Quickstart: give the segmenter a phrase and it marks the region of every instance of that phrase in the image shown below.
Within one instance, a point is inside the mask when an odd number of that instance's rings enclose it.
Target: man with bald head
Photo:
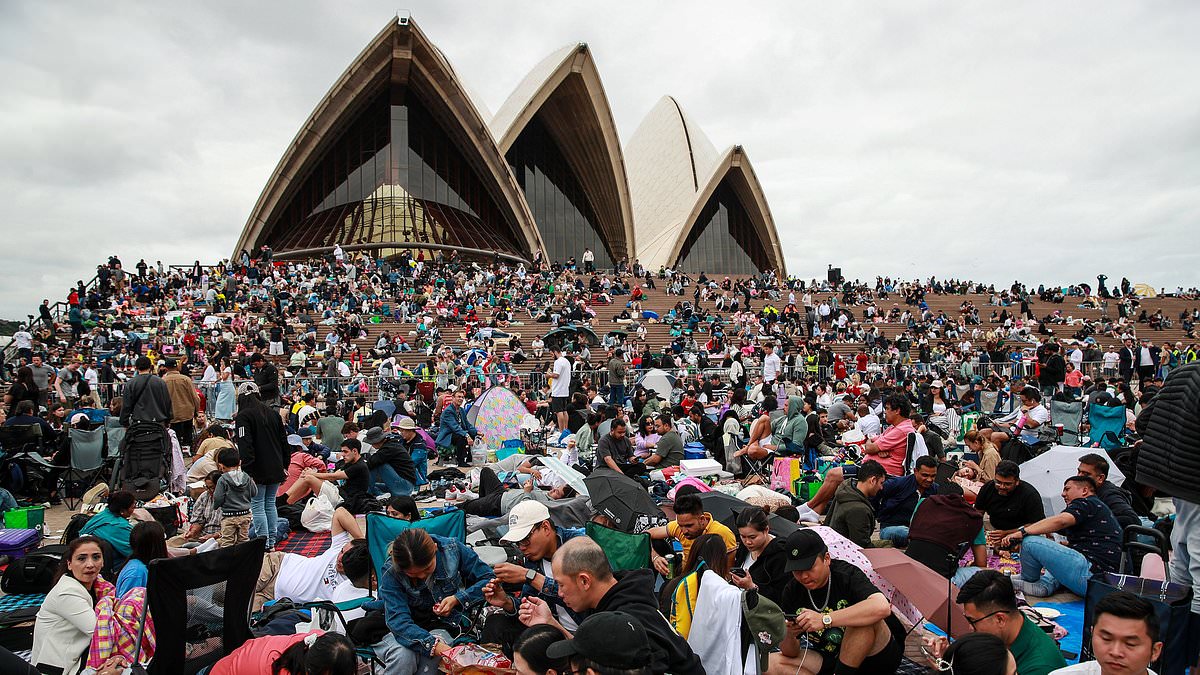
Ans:
[[[614,574],[604,552],[596,542],[586,537],[577,537],[564,543],[555,554],[552,561],[553,576],[558,583],[559,595],[570,610],[587,616],[601,612],[622,611],[636,618],[649,636],[652,650],[651,668],[654,673],[670,672],[679,675],[703,675],[705,671],[700,661],[685,639],[676,633],[660,612],[655,600],[653,571],[640,569]],[[520,609],[520,619],[527,625],[547,624],[556,627],[569,637],[569,633],[556,620],[550,608],[544,601],[535,597],[524,600]]]

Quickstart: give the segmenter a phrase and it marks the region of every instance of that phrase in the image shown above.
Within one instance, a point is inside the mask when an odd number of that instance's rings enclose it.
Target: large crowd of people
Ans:
[[[70,292],[60,315],[47,300],[6,350],[4,427],[38,427],[45,475],[0,491],[0,511],[27,502],[56,504],[73,489],[86,504],[105,503],[69,544],[62,573],[37,617],[31,661],[41,672],[120,671],[128,655],[96,648],[96,636],[122,630],[118,617],[143,610],[148,562],[264,538],[267,551],[253,602],[373,599],[346,620],[379,621],[368,643],[388,673],[432,673],[452,651],[470,607],[488,606],[482,631],[505,647],[518,672],[671,673],[893,673],[900,665],[907,637],[893,589],[876,575],[860,550],[894,546],[954,584],[975,635],[953,642],[930,640],[926,649],[934,669],[984,673],[1121,672],[1096,644],[1098,670],[1070,670],[1052,639],[1019,611],[1017,599],[1086,592],[1092,575],[1119,569],[1123,528],[1156,523],[1154,486],[1109,482],[1109,456],[1083,447],[1061,489],[1065,509],[1047,514],[1040,491],[1021,479],[1021,462],[1062,441],[1065,425],[1092,445],[1086,412],[1069,425],[1052,415],[1052,401],[1121,408],[1125,434],[1147,423],[1156,393],[1200,357],[1194,326],[1200,307],[1170,317],[1138,297],[1130,286],[1001,287],[951,280],[805,281],[767,273],[736,279],[645,269],[636,261],[605,271],[555,264],[482,263],[420,252],[382,260],[336,247],[325,259],[280,261],[266,248],[217,265],[169,268],[140,261],[130,270],[115,256]],[[185,527],[170,539],[115,473],[93,488],[60,480],[71,463],[72,430],[112,425],[167,438],[162,483],[191,498]],[[642,519],[653,547],[643,569],[616,571],[608,553],[579,527],[560,527],[551,511],[577,501],[579,487],[538,458],[545,452],[580,474],[627,478],[671,509],[669,520]],[[485,563],[472,546],[415,527],[398,535],[376,580],[358,517],[374,511],[418,522],[417,500],[456,506],[479,521],[500,519],[517,561]],[[354,668],[354,643],[334,629],[255,638],[215,664],[213,673],[300,672],[339,674]],[[1097,611],[1116,663],[1150,664],[1161,651],[1157,618],[1136,595],[1120,594]],[[529,412],[525,453],[493,458],[467,410],[493,385],[514,391]],[[312,558],[275,550],[295,528],[313,525],[332,534],[328,550]],[[715,518],[697,493],[718,489],[748,502],[729,522]],[[724,477],[714,485],[679,482],[687,457],[714,459]],[[774,629],[741,640],[748,604],[775,607]],[[989,551],[1019,551],[1021,574],[1002,575]],[[963,296],[956,313],[930,308],[933,296]],[[777,482],[779,464],[803,466],[804,480]],[[1177,324],[1186,340],[1156,344],[1152,335]],[[308,521],[310,498],[325,498],[330,512]],[[1195,571],[1174,563],[1175,580],[1200,585]],[[622,529],[599,509],[584,519]],[[1071,316],[1075,305],[1102,311],[1094,319]],[[777,517],[801,529],[775,535]],[[1034,301],[1056,307],[1038,317]]]

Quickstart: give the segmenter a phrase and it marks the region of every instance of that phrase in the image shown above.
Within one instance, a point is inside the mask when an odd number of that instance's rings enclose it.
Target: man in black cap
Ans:
[[[903,653],[903,644],[897,640],[887,621],[891,615],[891,604],[860,569],[845,561],[831,559],[826,544],[814,530],[802,529],[788,536],[786,570],[793,575],[782,593],[780,607],[788,617],[787,634],[780,647],[781,653],[772,655],[770,672],[813,675],[842,674],[890,674],[896,671]],[[802,648],[799,636],[807,633],[807,646]]]
[[[569,658],[573,672],[582,675],[595,675],[601,672],[619,671],[624,675],[650,675],[654,672],[649,665],[651,655],[649,641],[645,631],[639,621],[630,615],[619,611],[596,613],[581,623],[573,638],[553,643],[547,648],[546,655],[552,659]]]

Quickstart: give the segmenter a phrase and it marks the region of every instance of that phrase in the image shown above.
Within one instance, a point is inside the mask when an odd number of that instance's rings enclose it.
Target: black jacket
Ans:
[[[235,419],[235,437],[242,463],[243,470],[253,478],[259,486],[282,483],[286,476],[286,470],[290,460],[290,451],[286,439],[287,435],[280,417],[277,412],[260,401],[245,405],[242,401],[253,401],[253,397],[244,397],[239,402],[239,409]]]
[[[787,549],[784,538],[776,536],[765,548],[757,561],[749,570],[751,577],[759,589],[759,594],[779,604],[783,590],[792,575],[786,571]],[[748,550],[740,543],[735,558],[739,567],[743,567],[748,555]]]
[[[384,439],[381,445],[367,457],[367,464],[369,468],[374,469],[385,464],[392,466],[400,477],[415,485],[416,481],[415,466],[411,456],[410,448],[406,447],[402,437],[398,434],[389,434]],[[425,444],[423,439],[418,434],[413,440],[414,445],[419,444],[423,449]]]
[[[1136,463],[1138,482],[1154,487],[1172,496],[1194,503],[1200,503],[1200,483],[1194,479],[1200,472],[1200,362],[1193,362],[1172,371],[1159,393],[1137,418],[1136,427],[1143,437]]]
[[[1106,479],[1099,487],[1096,496],[1108,506],[1122,529],[1130,525],[1141,525],[1140,518],[1132,506],[1132,499],[1129,493]]]
[[[265,401],[272,401],[278,399],[280,394],[279,389],[279,378],[278,371],[275,365],[266,361],[262,367],[254,371],[253,376],[255,383],[259,386],[261,399]]]
[[[650,667],[653,673],[670,673],[674,675],[705,675],[705,671],[699,658],[692,650],[685,639],[675,632],[658,608],[654,591],[654,573],[647,569],[639,569],[617,574],[617,584],[603,596],[593,612],[622,611],[638,619],[650,639],[652,652]]]
[[[156,375],[144,373],[136,376],[128,382],[124,389],[124,403],[120,418],[121,424],[128,427],[131,422],[149,422],[164,423],[169,421],[173,415],[172,401],[166,385],[161,378]]]

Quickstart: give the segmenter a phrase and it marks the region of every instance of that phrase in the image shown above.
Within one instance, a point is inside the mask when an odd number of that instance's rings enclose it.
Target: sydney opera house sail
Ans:
[[[282,255],[300,256],[338,243],[351,248],[372,248],[386,255],[410,248],[456,249],[479,255],[499,254],[526,261],[543,246],[525,201],[487,127],[444,56],[410,20],[394,19],[365,49],[320,102],[285,153],[259,199],[237,245],[237,251],[269,245]]]
[[[410,18],[395,17],[376,35],[319,102],[283,154],[247,220],[233,255],[268,245],[282,258],[301,258],[324,254],[336,244],[386,257],[405,251],[454,251],[471,258],[531,261],[539,254],[549,261],[580,260],[585,247],[594,251],[596,268],[611,268],[618,260],[638,258],[650,270],[664,265],[693,273],[750,274],[769,269],[785,272],[780,245],[768,205],[747,156],[739,145],[720,152],[671,97],[664,97],[646,117],[623,149],[596,62],[586,44],[572,44],[551,54],[531,70],[492,117],[487,114],[441,52]]]

